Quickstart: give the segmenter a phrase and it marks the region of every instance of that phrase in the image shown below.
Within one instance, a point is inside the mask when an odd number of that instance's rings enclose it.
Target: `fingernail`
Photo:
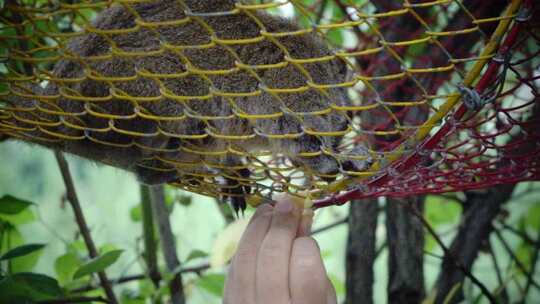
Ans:
[[[304,209],[302,216],[304,217],[313,219],[314,215],[314,211],[311,209]]]
[[[274,209],[278,212],[280,213],[287,214],[292,212],[294,208],[293,204],[288,200],[282,200],[277,203]]]
[[[256,213],[264,213],[272,210],[273,208],[270,204],[266,203],[264,203],[257,207]]]
[[[292,203],[293,204],[293,208],[296,209],[300,210],[304,209],[304,199],[301,198],[297,196],[290,195],[290,194],[281,193],[274,196],[273,199],[276,202],[284,201],[288,201]]]

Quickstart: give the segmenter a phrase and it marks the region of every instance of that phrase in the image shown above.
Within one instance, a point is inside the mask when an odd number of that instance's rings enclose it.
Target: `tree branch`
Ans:
[[[312,235],[318,234],[326,231],[339,226],[348,222],[348,217],[346,217],[342,219],[335,222],[319,228],[312,231],[311,234]]]
[[[502,244],[504,248],[510,256],[511,258],[518,267],[527,277],[529,279],[531,279],[527,281],[538,290],[540,291],[540,285],[533,279],[533,275],[526,269],[525,265],[520,261],[512,250],[512,249],[506,241],[498,230],[494,230],[495,235]]]
[[[462,226],[458,235],[459,237],[464,228],[466,240],[455,238],[451,247],[449,248],[444,244],[434,229],[429,223],[415,207],[411,204],[411,210],[414,215],[421,220],[425,228],[434,238],[444,252],[444,256],[438,281],[437,282],[437,292],[436,303],[458,303],[463,297],[462,289],[464,276],[469,278],[481,291],[488,299],[492,303],[496,303],[496,300],[484,284],[479,281],[470,271],[473,262],[480,248],[481,242],[484,238],[474,238],[470,241],[467,237],[469,232],[473,233],[475,230],[470,227],[466,229]],[[468,245],[474,246],[476,250],[473,257],[468,255],[466,260],[461,256],[462,252],[456,250],[453,246],[464,247]],[[446,297],[455,286],[459,286],[459,291],[450,300]],[[464,253],[468,253],[467,248],[463,248]],[[448,280],[445,276],[451,275]],[[467,244],[466,241],[473,244]],[[474,220],[479,221],[476,217]]]
[[[500,268],[499,263],[497,259],[497,256],[494,251],[490,240],[488,243],[489,248],[489,252],[495,272],[497,276],[498,283],[500,288],[502,288],[501,292],[501,296],[503,300],[504,304],[505,303],[509,302],[508,293],[507,295],[505,284],[503,279],[502,272]]]
[[[171,227],[169,219],[169,213],[166,207],[163,186],[154,186],[150,187],[150,194],[154,216],[157,224],[166,265],[168,270],[172,273],[181,266],[176,251],[175,239]],[[178,271],[174,276],[169,285],[170,286],[171,298],[173,304],[185,304],[185,298],[181,274]]]
[[[96,258],[98,254],[96,247],[93,241],[82,210],[75,188],[68,164],[63,154],[59,151],[55,151],[55,156],[63,178],[66,189],[66,196],[73,210],[77,224],[91,258]],[[104,271],[99,271],[98,276],[101,284],[110,303],[114,304],[118,303],[116,297]]]
[[[97,302],[108,303],[112,303],[106,299],[102,297],[73,297],[71,298],[58,299],[39,301],[35,303],[40,304],[57,304],[82,303]]]
[[[143,280],[148,278],[148,274],[138,274],[136,275],[132,275],[119,278],[112,280],[112,284],[117,285],[128,283],[134,281]],[[188,273],[193,272],[199,275],[205,270],[209,269],[210,265],[207,263],[197,266],[185,268],[180,270],[179,273]],[[78,288],[71,292],[77,293],[81,293],[98,289],[101,287],[90,284],[85,286]],[[158,279],[161,280],[161,275]]]
[[[499,221],[499,223],[503,228],[503,229],[508,231],[514,234],[530,245],[535,245],[536,243],[533,239],[533,238],[528,235],[526,231],[520,231],[513,227],[501,221]]]
[[[540,227],[537,233],[537,239],[534,245],[533,255],[531,265],[531,269],[527,277],[527,282],[525,288],[524,297],[524,301],[529,292],[530,288],[533,284],[533,276],[535,273],[536,266],[539,258],[540,248]]]

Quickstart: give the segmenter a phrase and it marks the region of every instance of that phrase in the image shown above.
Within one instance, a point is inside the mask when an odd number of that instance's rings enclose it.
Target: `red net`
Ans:
[[[354,189],[316,202],[317,207],[343,203],[353,199],[377,196],[389,196],[402,197],[410,195],[459,191],[491,187],[500,184],[516,183],[521,181],[538,180],[540,176],[540,94],[540,48],[539,7],[531,1],[525,1],[516,16],[516,22],[509,28],[497,49],[479,75],[479,79],[471,86],[457,85],[456,89],[461,95],[461,102],[444,117],[441,124],[435,127],[426,138],[415,147],[407,146],[407,136],[390,140],[376,136],[371,138],[377,146],[387,147],[388,151],[393,151],[401,145],[405,150],[398,160],[387,166],[381,173],[358,182]],[[418,100],[423,93],[413,87],[413,83],[421,83],[429,91],[436,92],[448,79],[445,74],[435,77],[420,77],[413,82],[403,79],[393,82],[382,90],[381,96],[388,98],[399,96],[405,99]],[[468,38],[454,37],[442,42],[444,48],[453,58],[472,56],[476,53],[466,47],[472,43]],[[374,118],[380,125],[380,130],[389,130],[406,120],[411,108],[395,111],[397,120],[387,117],[384,112]],[[443,61],[449,58],[440,52],[429,52],[418,60],[419,65],[433,66],[438,61]],[[397,22],[389,22],[387,31],[402,37],[414,37],[417,33],[403,27]],[[368,63],[368,69],[379,70],[381,65],[387,70],[390,58],[381,58],[373,63]],[[418,112],[411,116],[418,118]]]

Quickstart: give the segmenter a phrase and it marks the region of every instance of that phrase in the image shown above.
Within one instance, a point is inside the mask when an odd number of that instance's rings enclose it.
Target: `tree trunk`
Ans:
[[[374,274],[373,267],[376,251],[376,233],[378,210],[378,198],[372,198],[370,199],[358,200],[351,202],[348,222],[349,230],[346,253],[346,304],[357,304],[355,303],[369,304],[373,303],[373,292]]]
[[[425,196],[417,196],[404,199],[392,198],[388,198],[386,205],[386,223],[389,254],[389,262],[388,303],[421,303],[425,295],[423,269],[423,258],[424,238],[423,225],[420,219],[410,213],[409,204],[421,212],[425,201]]]

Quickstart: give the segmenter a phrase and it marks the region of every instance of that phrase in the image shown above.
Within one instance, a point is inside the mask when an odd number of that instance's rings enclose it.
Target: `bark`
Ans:
[[[64,156],[61,152],[56,151],[55,155],[66,189],[66,197],[72,208],[77,225],[85,243],[88,253],[91,258],[97,258],[99,255],[98,251],[85,218],[78,196],[68,163]],[[112,285],[107,276],[104,270],[97,273],[101,285],[107,297],[108,302],[112,304],[117,304],[118,301],[112,287]]]
[[[151,196],[152,209],[158,229],[159,234],[164,257],[167,268],[170,273],[176,272],[169,284],[171,296],[171,302],[174,304],[182,304],[186,303],[181,273],[179,272],[180,268],[180,262],[177,255],[176,250],[175,238],[172,232],[171,224],[169,218],[169,213],[165,204],[164,190],[163,186],[152,186],[150,189],[150,198]]]
[[[359,200],[351,202],[348,222],[349,228],[349,232],[346,253],[346,304],[352,304],[359,303],[368,304],[373,303],[373,291],[374,275],[373,266],[376,256],[376,233],[378,209],[378,201],[376,197],[371,199]]]
[[[387,224],[387,235],[389,247],[389,270],[388,303],[420,303],[425,295],[423,272],[423,248],[424,244],[423,227],[422,222],[407,210],[407,204],[414,204],[419,211],[423,210],[424,197],[413,197],[406,199],[389,199],[386,209]],[[422,66],[438,67],[447,65],[449,59],[447,53],[453,58],[468,58],[472,48],[479,42],[481,35],[460,35],[441,39],[441,44],[446,52],[439,46],[432,44],[427,47],[425,52],[413,60]],[[386,41],[402,41],[415,37],[422,26],[410,13],[399,17],[394,17],[380,28]],[[382,100],[419,100],[423,98],[417,83],[409,78],[398,80],[400,85],[394,86],[374,83]],[[415,108],[389,107],[394,115],[398,117],[400,125],[417,125],[426,121],[429,111],[428,107],[413,107]],[[385,75],[400,72],[401,64],[384,52],[373,58],[371,64],[366,70],[372,75]],[[482,18],[499,15],[508,3],[502,0],[495,0],[489,7],[477,0],[471,0],[462,2],[477,18]],[[396,128],[392,118],[387,114],[385,108],[361,114],[364,129],[369,130],[378,124],[388,131]],[[446,73],[431,73],[426,75],[416,75],[415,77],[429,94],[433,94],[451,75]],[[471,17],[460,10],[452,19],[444,30],[452,30],[470,27],[472,23]],[[375,145],[383,147],[388,143],[397,142],[410,135],[405,132],[397,135],[375,137]],[[382,12],[401,8],[402,4],[394,1],[382,0],[373,2],[378,12]],[[497,23],[489,23],[481,28],[489,36]],[[425,21],[429,14],[427,10],[414,10]],[[403,52],[397,47],[394,51],[398,53]],[[350,267],[347,271],[354,271]]]
[[[423,257],[424,239],[423,224],[417,217],[410,213],[409,204],[411,204],[422,213],[425,196],[417,196],[403,199],[389,198],[386,205],[386,223],[389,254],[389,280],[387,289],[388,293],[388,303],[421,303],[425,295],[423,269]]]

